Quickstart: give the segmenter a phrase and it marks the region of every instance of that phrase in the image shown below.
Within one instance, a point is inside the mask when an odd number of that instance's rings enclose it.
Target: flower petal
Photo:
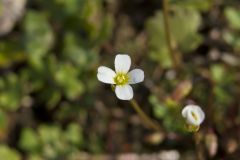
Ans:
[[[194,108],[194,112],[198,114],[199,120],[200,125],[201,124],[205,118],[205,114],[199,106],[197,106]]]
[[[188,123],[196,126],[200,125],[200,123],[199,118],[200,118],[198,114],[199,113],[194,112],[191,108],[187,113],[187,121]],[[197,118],[196,120],[193,115],[193,113]]]
[[[133,84],[142,82],[144,79],[144,74],[143,70],[139,69],[135,69],[129,72],[129,74],[130,79],[129,80],[129,84]]]
[[[113,84],[115,84],[114,79],[114,78],[116,75],[116,74],[113,70],[109,68],[104,66],[100,66],[98,69],[98,73],[97,76],[98,80],[104,83]]]
[[[205,113],[203,111],[199,106],[195,105],[187,105],[187,107],[186,105],[182,111],[182,115],[185,119],[186,118],[187,123],[189,123],[189,124],[197,126],[201,124],[203,121],[205,117]]]
[[[122,100],[131,100],[133,97],[133,90],[131,86],[129,85],[126,85],[122,86],[116,86],[115,92],[117,97]]]
[[[182,115],[185,119],[187,116],[187,112],[189,111],[189,107],[187,106],[183,108],[182,113]]]
[[[116,72],[120,72],[127,73],[129,71],[131,64],[131,59],[129,55],[123,54],[118,54],[117,56],[116,54],[115,61],[115,70]]]

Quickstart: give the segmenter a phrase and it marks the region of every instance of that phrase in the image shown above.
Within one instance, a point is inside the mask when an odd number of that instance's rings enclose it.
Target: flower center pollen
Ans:
[[[116,85],[124,85],[128,83],[129,79],[129,78],[128,74],[124,73],[117,73],[117,74],[114,78],[114,83],[115,81]]]

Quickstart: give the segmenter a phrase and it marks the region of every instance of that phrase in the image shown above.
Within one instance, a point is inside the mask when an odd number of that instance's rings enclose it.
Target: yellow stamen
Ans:
[[[196,120],[197,122],[198,119],[197,115],[193,112],[191,112],[192,115],[195,121]]]
[[[129,75],[126,73],[117,73],[117,74],[114,78],[114,83],[115,81],[116,85],[124,85],[128,83],[129,79]]]

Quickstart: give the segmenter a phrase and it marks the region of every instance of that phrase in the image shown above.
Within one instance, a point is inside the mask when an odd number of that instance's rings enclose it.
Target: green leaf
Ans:
[[[68,126],[66,131],[65,134],[66,139],[71,143],[77,145],[81,145],[83,143],[83,139],[82,130],[80,126],[78,125],[80,124],[71,123],[73,124],[71,124]]]
[[[215,87],[213,92],[214,92],[216,99],[217,99],[215,103],[218,103],[216,104],[226,106],[230,105],[233,99],[232,95],[231,97],[232,93],[228,90],[226,90],[228,89],[220,86],[216,86],[218,87]],[[222,107],[225,108],[226,110],[226,107]],[[226,112],[224,111],[223,111],[224,113]]]
[[[0,155],[1,159],[6,160],[19,160],[21,159],[19,154],[18,152],[14,150],[9,148],[9,147],[2,145],[0,145]]]
[[[69,60],[73,62],[80,68],[82,68],[87,65],[88,61],[88,53],[84,49],[80,47],[80,44],[78,44],[78,40],[74,33],[69,32],[67,33],[66,34],[64,40],[63,58]]]
[[[212,77],[212,78],[215,82],[220,83],[224,81],[225,80],[224,76],[225,78],[225,68],[221,65],[215,64],[217,65],[212,65],[210,69]]]
[[[22,91],[23,92],[22,84],[20,82],[19,78],[14,74],[9,74],[5,77],[0,79],[0,90],[1,88],[0,95],[0,107],[5,109],[8,110],[13,111],[17,110],[20,106],[21,104],[21,100],[23,95]]]
[[[59,151],[58,153],[58,148],[63,147],[63,148],[66,147],[62,144],[64,144],[64,139],[62,139],[61,135],[61,131],[59,127],[57,126],[51,126],[43,125],[39,127],[38,130],[39,137],[41,141],[43,146],[42,147],[42,154],[44,155],[45,159],[57,159],[58,155],[60,155]]]
[[[54,0],[55,5],[57,6],[61,6],[61,9],[65,11],[68,15],[71,15],[79,13],[80,10],[81,12],[82,6],[84,6],[86,2],[86,0],[66,0],[68,1],[64,0]]]
[[[71,65],[67,63],[66,63],[59,65],[59,66],[54,76],[57,84],[63,89],[64,93],[69,99],[73,99],[81,95],[84,91],[84,86],[80,80],[78,78],[78,73],[76,69],[76,68]]]
[[[51,27],[48,22],[46,15],[40,12],[34,11],[28,11],[26,17],[25,17],[23,26],[25,33],[25,39],[24,44],[29,58],[30,64],[31,64],[36,67],[43,67],[40,65],[42,65],[41,61],[44,56],[45,56],[52,46],[54,41],[54,38],[53,33]]]
[[[163,117],[167,116],[167,106],[164,105],[159,103],[157,99],[158,98],[152,95],[149,97],[149,101],[153,106],[153,111],[154,115],[158,118],[165,118]]]
[[[7,118],[5,114],[1,109],[0,111],[0,130],[5,129],[6,129],[7,125]]]
[[[36,154],[33,154],[29,156],[28,160],[44,160],[41,156]]]
[[[180,50],[182,52],[190,52],[197,48],[202,41],[202,37],[198,33],[198,29],[201,23],[201,17],[199,12],[195,10],[191,9],[187,9],[175,8],[175,10],[173,10],[173,13],[169,15],[170,21],[170,28],[172,40]],[[167,68],[172,66],[172,62],[171,61],[170,56],[167,45],[166,44],[166,38],[162,11],[158,11],[154,17],[150,18],[147,23],[147,31],[149,34],[149,42],[150,58],[155,61],[159,62],[160,65]]]
[[[231,28],[236,29],[240,29],[240,13],[239,9],[231,7],[227,7],[224,11],[224,14],[227,19],[229,24]]]
[[[0,42],[0,67],[8,67],[15,63],[24,62],[22,61],[26,60],[26,56],[23,50],[20,46],[19,42],[17,40],[16,42],[11,40],[12,41],[10,41],[4,40],[6,41]]]
[[[59,140],[61,137],[61,132],[60,128],[59,128],[56,126],[49,126],[43,125],[39,127],[38,130],[40,137],[41,141],[45,144],[53,144],[58,141],[59,141]]]
[[[226,66],[219,64],[214,64],[216,65],[212,65],[210,69],[212,78],[217,85],[215,86],[213,91],[216,98],[215,102],[217,105],[218,106],[226,106],[230,105],[234,98],[232,95],[234,94],[234,84],[236,80],[235,78],[236,78],[232,71],[228,68],[225,68]]]
[[[99,31],[98,38],[98,43],[102,43],[111,38],[113,32],[114,24],[114,17],[112,15],[108,14],[103,17],[103,18],[101,27]]]
[[[85,27],[84,27],[87,31],[89,35],[90,40],[96,40],[98,38],[100,29],[101,29],[103,17],[102,19],[102,4],[100,0],[94,0],[92,1],[87,1],[83,7],[81,11],[81,16],[85,23]]]
[[[196,10],[205,11],[209,10],[211,6],[213,3],[213,1],[211,0],[180,0],[182,1],[176,0],[171,0],[172,5],[174,5],[174,4],[182,8],[188,8]]]
[[[240,36],[238,32],[230,31],[226,31],[224,32],[223,33],[223,38],[228,44],[232,45],[232,47],[237,51],[235,52],[239,52],[240,50]]]
[[[28,152],[33,152],[31,153],[39,151],[41,143],[40,145],[40,142],[38,136],[35,131],[31,128],[24,128],[21,133],[19,144],[20,148]]]

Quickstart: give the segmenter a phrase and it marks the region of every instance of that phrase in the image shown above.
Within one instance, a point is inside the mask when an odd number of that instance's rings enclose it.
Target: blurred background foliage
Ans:
[[[204,159],[239,159],[240,141],[240,48],[240,2],[236,0],[169,0],[169,16],[171,36],[175,54],[181,62],[181,68],[174,70],[170,55],[166,43],[162,4],[162,0],[48,0],[1,0],[0,5],[0,134],[0,158],[6,160],[18,160],[22,159],[33,160],[76,160],[89,159],[89,155],[114,155],[127,152],[138,153],[157,153],[163,150],[172,150],[181,156],[174,159],[196,159],[196,155],[204,155]],[[111,91],[110,86],[99,83],[96,77],[97,67],[101,65],[113,67],[113,61],[116,53],[128,53],[132,58],[133,66],[137,66],[145,71],[145,82],[135,87],[135,96],[146,113],[159,123],[163,130],[159,133],[149,130],[143,126],[139,118],[126,101],[119,101]],[[187,133],[181,114],[183,105],[195,103],[201,106],[206,114],[206,120],[195,138],[192,133]],[[103,157],[95,157],[95,159],[108,159]],[[195,147],[195,140],[199,142]]]

